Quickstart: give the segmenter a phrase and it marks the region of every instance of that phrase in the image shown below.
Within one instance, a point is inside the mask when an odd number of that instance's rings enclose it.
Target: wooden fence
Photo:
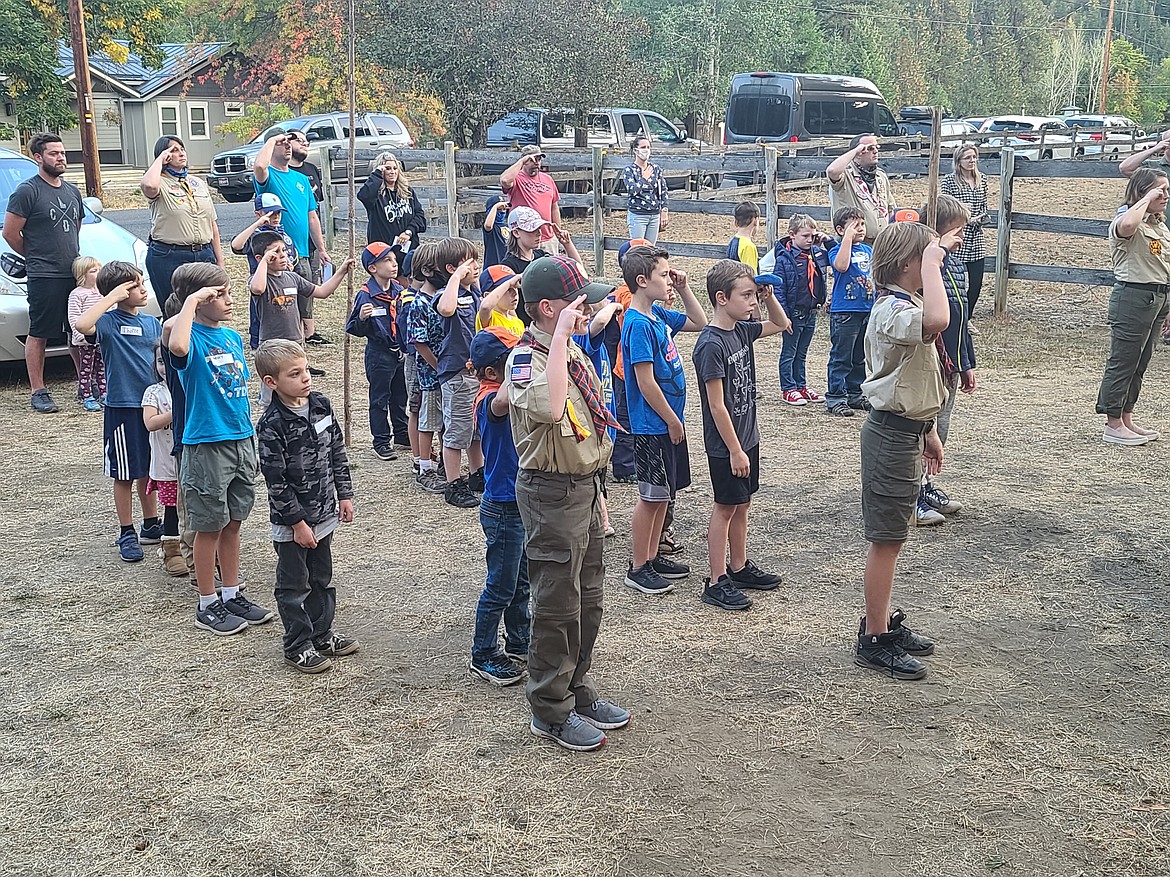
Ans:
[[[1014,181],[1023,178],[1063,179],[1114,178],[1121,182],[1116,164],[1107,160],[1017,160],[1016,151],[1007,147],[997,155],[985,157],[980,164],[984,174],[1000,177],[1000,201],[989,222],[997,229],[996,254],[988,257],[986,271],[994,274],[995,313],[1006,313],[1008,280],[1088,285],[1111,285],[1113,277],[1111,270],[1011,261],[1012,231],[1052,233],[1067,237],[1106,238],[1111,218],[1089,219],[1017,213],[1012,210]],[[806,180],[823,174],[831,158],[807,154],[809,147],[799,143],[716,150],[699,154],[661,153],[653,160],[668,173],[690,174],[696,181],[709,177],[758,177],[764,179],[760,209],[769,248],[776,242],[780,220],[799,212],[827,222],[831,210],[826,206],[792,205],[779,202],[786,180]],[[401,162],[441,166],[442,178],[413,182],[434,232],[476,238],[480,235],[470,218],[483,214],[485,198],[499,191],[495,175],[470,176],[484,167],[508,166],[518,157],[515,150],[458,150],[449,142],[443,150],[397,150]],[[626,239],[604,235],[603,220],[609,211],[625,211],[627,198],[613,193],[615,182],[631,159],[596,147],[590,150],[570,150],[547,153],[546,161],[555,179],[582,184],[585,191],[561,194],[561,208],[584,208],[592,215],[592,235],[572,238],[580,251],[593,253],[593,273],[602,277],[607,269],[605,253],[617,251]],[[744,198],[732,187],[702,193],[697,185],[685,193],[672,192],[667,205],[672,214],[729,216]],[[725,258],[726,244],[659,240],[659,244],[676,256],[710,260]],[[923,155],[893,155],[882,158],[882,168],[892,177],[928,176],[930,159]],[[346,224],[338,209],[337,175],[325,198],[327,235]],[[346,156],[335,151],[330,155],[333,172],[348,166]],[[460,177],[461,166],[469,173]]]

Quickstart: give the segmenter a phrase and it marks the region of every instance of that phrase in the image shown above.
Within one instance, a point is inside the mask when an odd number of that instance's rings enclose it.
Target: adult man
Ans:
[[[1163,133],[1163,137],[1147,149],[1132,153],[1119,164],[1119,171],[1123,177],[1130,178],[1138,168],[1145,166],[1162,170],[1170,170],[1170,130]]]
[[[65,339],[69,295],[74,286],[72,263],[79,254],[79,230],[84,210],[80,191],[72,184],[62,179],[67,167],[66,153],[60,136],[43,132],[33,136],[27,147],[38,167],[37,174],[19,185],[9,199],[3,224],[3,239],[14,252],[24,257],[27,268],[27,295],[29,314],[29,330],[25,345],[25,357],[31,392],[31,406],[38,413],[52,413],[60,411],[44,384],[44,360],[48,339]]]
[[[551,176],[542,170],[541,165],[544,155],[538,146],[531,145],[523,147],[519,159],[500,175],[501,188],[508,197],[511,208],[523,206],[531,207],[547,222],[560,227],[559,193],[555,182]],[[545,225],[541,233],[542,248],[552,252],[558,252],[557,241],[552,227]]]
[[[308,161],[309,149],[307,136],[303,132],[294,130],[287,133],[291,148],[290,169],[300,172],[309,179],[312,192],[319,204],[323,198],[321,170],[313,163]],[[319,344],[332,343],[316,332],[313,316],[313,298],[305,298],[301,306],[302,324],[306,343]],[[317,248],[313,239],[309,241],[309,263],[312,274],[310,280],[316,284],[320,284],[322,277],[322,251]],[[317,215],[320,222],[320,212],[318,208]]]
[[[861,210],[865,219],[866,230],[864,242],[871,246],[880,230],[888,224],[897,206],[891,193],[887,175],[878,167],[879,157],[877,138],[870,133],[853,137],[850,150],[835,159],[827,168],[826,175],[830,183],[830,195],[831,213],[843,207],[854,207]]]

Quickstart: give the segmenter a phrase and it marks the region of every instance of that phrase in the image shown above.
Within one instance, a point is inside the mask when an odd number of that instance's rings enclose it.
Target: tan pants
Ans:
[[[588,674],[602,615],[604,573],[603,536],[599,502],[600,492],[596,476],[572,476],[521,469],[516,480],[517,505],[526,530],[526,544],[532,603],[532,633],[528,661],[529,678],[526,693],[534,716],[552,724],[562,724],[576,705],[586,706],[599,698]]]

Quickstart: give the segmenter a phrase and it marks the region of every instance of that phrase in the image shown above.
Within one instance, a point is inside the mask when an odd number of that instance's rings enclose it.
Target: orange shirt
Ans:
[[[614,293],[616,301],[622,305],[622,312],[617,315],[617,324],[620,332],[624,324],[625,312],[631,307],[632,294],[628,286],[623,283]],[[612,365],[612,374],[624,381],[624,369],[620,344],[619,344],[616,358]]]

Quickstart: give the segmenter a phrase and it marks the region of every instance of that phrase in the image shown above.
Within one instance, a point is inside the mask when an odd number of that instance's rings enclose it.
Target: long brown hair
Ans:
[[[1155,187],[1160,179],[1166,179],[1168,175],[1164,170],[1145,167],[1141,167],[1131,176],[1127,185],[1125,194],[1126,204],[1133,207],[1149,190]]]
[[[980,185],[983,177],[978,166],[979,151],[977,146],[972,143],[965,143],[958,147],[953,154],[952,159],[952,167],[954,175],[959,179],[963,179],[964,174],[961,165],[961,161],[967,152],[974,152],[976,157],[976,165],[974,169],[974,184],[977,189]]]
[[[382,167],[389,162],[393,162],[397,167],[399,172],[395,186],[393,190],[400,200],[409,200],[410,196],[410,187],[405,175],[401,162],[393,152],[386,151],[380,154],[377,159],[376,164],[380,175],[382,172]],[[386,189],[386,184],[383,178],[382,186]]]

